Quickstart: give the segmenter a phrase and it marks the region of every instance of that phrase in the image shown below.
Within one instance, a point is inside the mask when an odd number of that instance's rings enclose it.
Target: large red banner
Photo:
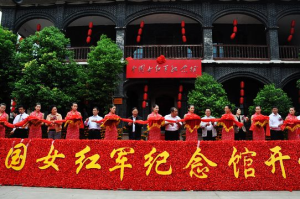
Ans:
[[[14,185],[73,188],[100,189],[157,190],[179,191],[184,190],[241,190],[245,191],[254,190],[300,190],[299,180],[300,176],[300,141],[202,141],[198,143],[194,141],[187,142],[181,141],[102,141],[75,140],[58,140],[54,141],[47,139],[27,139],[23,140],[17,139],[0,139],[0,185]]]
[[[157,61],[155,60],[142,59],[140,60],[128,60],[128,62],[126,72],[126,77],[129,78],[196,78],[197,76],[201,76],[202,72],[201,64],[201,60],[183,60],[167,59],[165,63],[161,64],[157,63]]]

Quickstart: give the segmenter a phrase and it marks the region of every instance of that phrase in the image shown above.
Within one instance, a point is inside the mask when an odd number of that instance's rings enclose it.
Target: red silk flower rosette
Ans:
[[[162,64],[166,62],[166,59],[164,55],[159,55],[161,56],[157,57],[157,60],[156,60],[158,64]]]
[[[195,114],[187,114],[183,120],[185,123],[185,127],[191,134],[195,129],[199,129],[200,128],[200,124],[201,120],[200,116],[199,116]]]
[[[292,132],[294,132],[294,131],[299,129],[300,127],[300,120],[296,119],[286,119],[283,123],[283,125],[281,127],[282,130],[288,129],[289,130]],[[299,132],[300,134],[300,131]]]
[[[120,123],[121,119],[119,116],[114,114],[115,115],[106,115],[104,119],[103,118],[102,120],[95,122],[100,124],[101,123],[103,124],[100,126],[103,126],[107,128],[107,127],[110,128],[114,126],[116,126]]]
[[[51,124],[53,122],[51,122],[47,120],[41,119],[35,116],[29,116],[24,120],[13,125],[16,127],[24,127],[28,125],[38,126],[42,124],[43,123]]]
[[[65,127],[67,125],[79,125],[79,126],[81,129],[84,128],[82,117],[81,115],[70,115],[72,116],[68,116],[64,119],[66,120],[57,120],[53,122],[56,124],[65,123]]]
[[[223,128],[224,128],[226,132],[228,132],[233,129],[233,126],[234,124],[238,126],[238,127],[242,127],[243,125],[243,123],[236,121],[233,115],[231,114],[224,114],[221,118],[216,121],[218,121],[218,125],[223,126]]]
[[[14,125],[6,121],[8,120],[4,119],[0,119],[0,124],[4,125],[5,126],[10,128],[14,128]]]
[[[252,119],[253,123],[251,125],[250,130],[252,131],[256,129],[257,128],[261,128],[266,127],[266,136],[270,136],[269,120],[269,116],[259,115],[254,115]]]
[[[155,116],[151,116],[151,114],[148,118],[148,129],[151,130],[151,129],[157,127],[155,128],[159,128],[164,125],[165,120],[164,117],[160,116],[161,115]]]

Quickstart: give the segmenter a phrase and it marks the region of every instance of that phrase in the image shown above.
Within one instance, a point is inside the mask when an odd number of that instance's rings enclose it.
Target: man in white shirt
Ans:
[[[271,139],[274,140],[282,140],[284,139],[284,135],[280,127],[283,123],[283,119],[281,117],[278,113],[278,109],[277,107],[273,107],[272,110],[272,114],[269,115],[269,123],[271,135]]]
[[[181,119],[178,115],[178,110],[174,107],[173,106],[170,110],[171,113],[170,114],[165,116],[165,120],[171,120],[176,122],[174,123],[172,123],[165,121],[165,140],[179,140],[179,129],[181,128],[182,124],[182,123],[178,121]]]
[[[93,110],[93,116],[90,117],[86,119],[86,121],[84,123],[85,126],[88,126],[89,130],[88,132],[89,132],[88,138],[91,139],[100,139],[101,137],[100,129],[102,128],[100,126],[101,124],[95,122],[104,119],[98,115],[99,113],[99,109],[96,107],[94,107]]]
[[[16,138],[27,138],[28,136],[28,128],[26,127],[19,127],[17,128],[13,128],[13,129],[10,134],[11,134],[11,137]],[[13,121],[13,124],[15,124],[24,120],[28,117],[28,114],[25,113],[25,109],[23,105],[19,105],[18,107],[19,115],[16,116]]]
[[[200,125],[202,129],[202,136],[203,140],[207,141],[212,140],[216,140],[217,134],[216,128],[215,127],[217,126],[217,122],[214,122],[212,125],[212,122],[201,122]],[[211,115],[211,111],[210,109],[206,109],[205,112],[205,117],[204,115],[203,119],[207,119],[216,118],[212,116]]]

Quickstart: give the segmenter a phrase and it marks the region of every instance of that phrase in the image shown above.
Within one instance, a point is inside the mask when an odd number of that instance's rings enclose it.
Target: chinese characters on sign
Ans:
[[[237,178],[239,178],[239,172],[238,165],[241,159],[243,158],[243,162],[242,164],[244,168],[244,175],[246,179],[249,177],[255,177],[255,169],[251,167],[253,162],[253,159],[250,157],[256,156],[256,152],[252,151],[249,151],[245,146],[245,152],[242,152],[238,154],[236,154],[237,152],[237,150],[234,146],[233,148],[233,152],[231,157],[228,163],[228,167],[229,166],[233,165],[234,172],[234,176]]]
[[[150,152],[144,155],[144,161],[145,175],[150,176],[151,172],[155,175],[171,175],[177,170],[172,168],[177,165],[171,165],[170,160],[168,160],[171,156],[167,150],[159,151],[153,145]],[[250,177],[255,178],[255,170],[253,162],[257,161],[257,153],[244,146],[244,150],[238,151],[236,147],[233,147],[233,151],[231,155],[228,156],[228,167],[233,167],[233,174],[235,178],[239,178],[241,167],[243,170],[244,176],[246,179]],[[184,170],[189,169],[190,178],[195,177],[200,179],[209,178],[210,169],[216,170],[219,164],[209,159],[202,153],[201,148],[197,148],[196,150],[190,158],[185,167],[180,169]],[[114,159],[115,164],[112,168],[107,168],[109,172],[113,172],[118,169],[120,173],[120,180],[123,181],[125,170],[133,168],[133,155],[135,152],[134,148],[128,147],[119,148],[113,149],[110,154],[110,158]],[[11,147],[6,156],[5,163],[5,167],[12,170],[19,171],[23,169],[26,163],[28,143],[27,146],[21,142]],[[94,152],[90,153],[91,149],[88,145],[85,148],[75,154],[76,161],[74,165],[78,165],[76,169],[76,174],[79,174],[82,169],[95,169],[100,170],[101,166],[99,163],[100,155]],[[283,178],[287,178],[284,165],[284,161],[292,159],[289,155],[285,155],[281,152],[282,148],[277,146],[269,149],[271,151],[269,159],[263,163],[268,167],[264,168],[255,168],[258,169],[265,169],[272,166],[271,173],[275,174],[277,163],[280,167]],[[58,158],[63,159],[67,158],[64,154],[55,149],[53,142],[46,156],[36,159],[35,163],[39,163],[38,168],[42,170],[49,169],[51,166],[54,170],[59,171],[59,166],[57,162]]]
[[[196,78],[197,76],[201,76],[202,73],[201,60],[167,60],[166,63],[162,64],[158,64],[156,60],[129,60],[128,63],[127,67],[126,78]]]

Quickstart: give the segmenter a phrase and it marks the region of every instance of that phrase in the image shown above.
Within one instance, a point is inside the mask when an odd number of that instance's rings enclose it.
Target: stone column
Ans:
[[[269,47],[270,59],[273,60],[278,60],[280,59],[279,54],[279,49],[278,32],[278,27],[270,27],[268,28],[267,37],[267,43]]]
[[[268,20],[267,25],[268,23],[267,31],[268,29],[267,36],[267,43],[269,47],[270,59],[273,60],[279,60],[279,47],[278,34],[278,30],[276,18],[277,12],[276,13],[276,8],[274,3],[268,3],[267,6],[267,10]]]
[[[117,98],[122,98],[123,100],[123,104],[121,105],[117,105],[118,113],[121,117],[126,117],[126,100],[124,97],[124,91],[123,86],[124,80],[127,78],[125,77],[126,71],[126,66],[125,68],[124,66],[123,71],[119,76],[120,81],[118,86],[116,90],[115,89],[114,97]],[[124,55],[125,36],[125,28],[123,27],[116,27],[116,43],[122,51]]]
[[[8,28],[8,29],[13,31],[16,32],[16,30],[14,30],[15,19],[16,11],[16,7],[2,7],[2,14],[1,25],[6,28]]]
[[[206,60],[213,60],[213,48],[212,29],[212,21],[211,16],[212,14],[211,9],[211,5],[209,1],[204,1],[202,4],[203,24],[202,22],[203,34],[203,47],[204,53],[203,58]]]
[[[62,31],[66,31],[64,29],[64,15],[65,7],[64,2],[57,2],[56,5],[57,3],[56,16],[55,27],[56,27]]]
[[[213,46],[212,31],[212,27],[203,27],[203,53],[204,51],[203,58],[206,60],[213,60]]]

